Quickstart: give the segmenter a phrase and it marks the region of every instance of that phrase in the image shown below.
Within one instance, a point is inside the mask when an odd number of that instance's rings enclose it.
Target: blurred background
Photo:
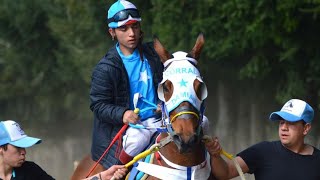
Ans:
[[[172,52],[179,50],[190,51],[199,33],[203,32],[206,40],[199,66],[208,87],[208,94],[206,112],[211,124],[211,135],[218,136],[225,150],[234,154],[253,144],[263,140],[277,140],[277,123],[268,121],[269,114],[274,111],[278,111],[286,101],[292,98],[299,98],[308,102],[315,110],[315,120],[312,126],[312,130],[307,139],[308,143],[320,148],[319,92],[320,88],[320,0],[279,0],[235,0],[229,1],[207,0],[149,0],[132,0],[142,14],[142,26],[145,36],[144,41],[151,41],[153,35],[157,35],[162,43]],[[69,179],[73,171],[74,164],[90,151],[93,115],[89,108],[89,93],[92,68],[114,43],[107,32],[106,11],[115,0],[97,1],[52,0],[0,0],[0,120],[13,119],[20,123],[27,134],[42,138],[44,143],[28,149],[28,159],[36,162],[50,174],[59,180]]]

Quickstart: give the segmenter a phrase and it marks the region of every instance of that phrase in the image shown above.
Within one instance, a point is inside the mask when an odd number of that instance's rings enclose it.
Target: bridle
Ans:
[[[197,62],[194,58],[188,56],[188,54],[184,52],[179,51],[173,54],[173,58],[167,60],[164,64],[165,71],[163,73],[163,79],[160,83],[158,87],[158,95],[160,100],[162,100],[162,113],[163,119],[168,131],[171,135],[175,135],[174,129],[172,128],[172,124],[178,117],[188,115],[193,115],[198,121],[198,126],[197,135],[199,135],[201,127],[200,124],[202,123],[203,115],[205,107],[204,105],[204,101],[207,96],[207,90],[206,86],[203,81],[199,71],[196,66]],[[163,88],[164,88],[164,84],[167,80],[171,81],[174,87],[174,90],[171,96],[168,100],[165,100]],[[202,84],[200,91],[200,98],[194,90],[193,83],[196,80],[200,81]],[[177,107],[183,102],[187,102],[191,104],[193,108],[187,107]],[[170,113],[173,111],[177,112],[174,116],[170,118]]]

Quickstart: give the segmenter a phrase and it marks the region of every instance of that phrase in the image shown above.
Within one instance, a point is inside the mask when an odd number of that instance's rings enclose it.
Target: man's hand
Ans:
[[[123,116],[123,123],[126,124],[130,123],[135,124],[140,120],[140,117],[135,113],[133,113],[135,112],[131,110],[127,110],[127,112],[126,110]]]
[[[215,157],[220,156],[220,154],[222,150],[222,148],[217,137],[211,138],[213,137],[206,136],[203,141],[205,144],[205,146],[211,157]]]
[[[102,173],[102,179],[111,179],[112,177],[117,180],[123,178],[127,173],[128,169],[123,165],[114,165],[112,166],[108,169],[103,172]]]

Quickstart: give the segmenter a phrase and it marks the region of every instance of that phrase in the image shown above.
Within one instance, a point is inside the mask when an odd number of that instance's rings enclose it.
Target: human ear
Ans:
[[[304,127],[303,134],[306,135],[307,135],[311,128],[311,124],[309,123],[305,124]]]
[[[114,29],[110,28],[109,29],[109,34],[111,35],[113,42],[114,40],[116,35]]]

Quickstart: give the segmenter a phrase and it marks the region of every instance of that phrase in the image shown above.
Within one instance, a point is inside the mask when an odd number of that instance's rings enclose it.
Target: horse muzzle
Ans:
[[[192,152],[193,148],[197,147],[195,146],[200,142],[199,140],[199,136],[195,134],[194,133],[191,137],[183,138],[182,139],[181,135],[176,134],[173,136],[173,140],[177,147],[179,151],[179,153],[185,153]]]

